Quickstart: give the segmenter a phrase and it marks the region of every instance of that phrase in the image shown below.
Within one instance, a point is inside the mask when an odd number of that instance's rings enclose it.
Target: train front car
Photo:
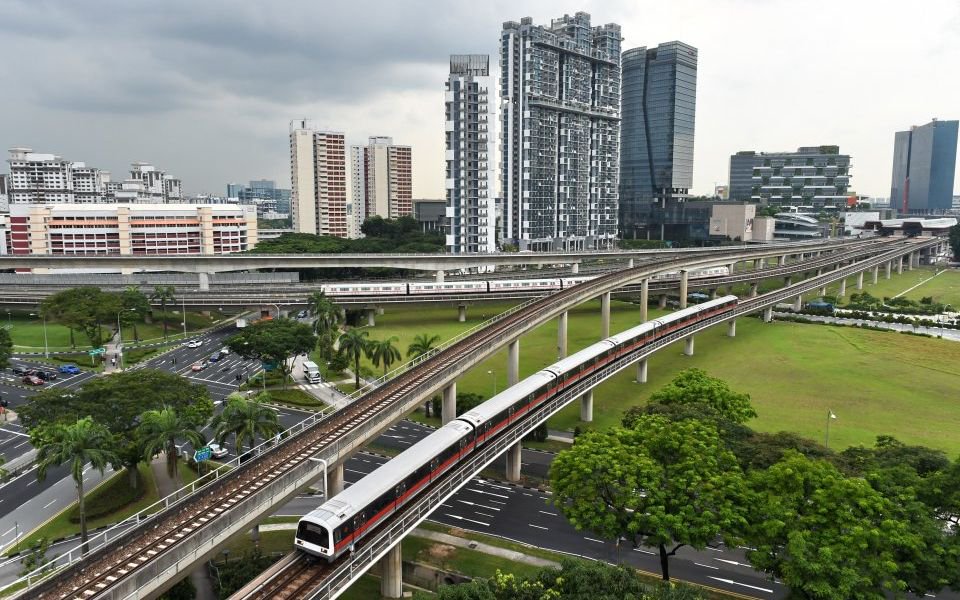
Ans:
[[[299,520],[294,547],[310,554],[332,561],[361,542],[364,537],[391,515],[402,507],[426,486],[456,463],[458,459],[471,450],[474,437],[473,428],[466,423],[453,421],[429,435]]]

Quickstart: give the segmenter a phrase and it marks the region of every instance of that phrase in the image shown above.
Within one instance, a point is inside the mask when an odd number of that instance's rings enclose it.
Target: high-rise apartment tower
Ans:
[[[290,125],[291,187],[291,212],[293,228],[296,232],[343,237],[347,237],[347,219],[346,215],[347,191],[346,152],[344,133],[318,130],[309,120],[293,120]]]
[[[504,23],[501,38],[501,183],[504,206],[502,238],[523,250],[578,249],[609,246],[617,235],[620,133],[620,25],[613,24],[591,27],[589,14],[581,12],[553,20],[549,27],[534,25],[530,17]]]
[[[958,121],[940,121],[935,119],[929,123],[896,133],[891,191],[891,206],[903,213],[935,213],[951,209],[955,175],[958,138]]]
[[[496,120],[494,79],[490,76],[489,55],[451,55],[450,60],[450,73],[446,83],[445,102],[446,130],[446,212],[447,226],[446,245],[449,252],[457,253],[493,252],[496,248],[496,214],[492,199],[495,194],[496,174]]]
[[[668,204],[686,200],[692,186],[698,49],[678,41],[662,43],[655,48],[640,47],[625,51],[622,56],[623,86],[620,174],[620,230],[625,237],[649,236],[650,230],[658,230],[662,233]]]

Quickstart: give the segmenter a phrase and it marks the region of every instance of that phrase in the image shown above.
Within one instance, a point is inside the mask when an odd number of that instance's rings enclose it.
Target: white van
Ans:
[[[312,361],[305,361],[303,364],[304,376],[307,381],[311,383],[317,383],[321,382],[321,375],[317,364]]]

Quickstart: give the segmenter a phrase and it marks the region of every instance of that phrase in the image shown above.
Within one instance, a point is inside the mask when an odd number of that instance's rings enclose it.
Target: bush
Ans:
[[[108,516],[143,498],[147,492],[147,485],[139,471],[137,473],[137,487],[132,489],[129,485],[129,478],[126,471],[121,475],[114,478],[87,496],[85,500],[87,522],[94,519]],[[69,514],[69,519],[71,523],[79,524],[80,520],[79,507],[74,505]]]

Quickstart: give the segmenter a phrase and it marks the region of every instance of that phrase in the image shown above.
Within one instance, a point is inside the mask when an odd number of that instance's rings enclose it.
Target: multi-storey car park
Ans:
[[[637,267],[609,274],[525,304],[497,318],[391,378],[341,410],[309,419],[288,433],[279,445],[270,441],[250,453],[253,457],[224,474],[193,484],[183,498],[166,498],[162,512],[150,516],[151,509],[134,517],[114,531],[100,534],[91,542],[95,549],[81,559],[79,548],[59,557],[55,563],[76,562],[31,587],[29,594],[41,598],[123,598],[158,591],[179,572],[216,551],[218,544],[249,526],[278,503],[318,477],[328,466],[340,463],[346,456],[439,389],[451,387],[460,373],[505,345],[509,348],[508,380],[518,382],[519,336],[585,301],[599,296],[605,300],[603,337],[609,335],[609,294],[623,285],[648,280],[655,273],[776,256],[784,250],[738,248],[707,257],[669,259],[655,266]],[[920,251],[943,244],[939,239],[885,240],[858,243],[821,245],[818,250],[832,252],[794,265],[797,272],[839,266],[834,270],[765,295],[743,301],[729,318],[763,310],[768,319],[773,304],[908,255],[913,265]],[[354,561],[371,561],[388,552],[380,537],[378,543],[347,557],[343,564],[359,574]],[[508,477],[519,476],[518,438],[509,437]],[[685,297],[686,277],[681,278],[681,303]],[[342,571],[337,571],[340,588],[347,583]],[[692,335],[686,335],[688,352],[693,353]],[[508,448],[500,444],[494,449],[499,453]],[[332,482],[338,479],[334,468]]]

